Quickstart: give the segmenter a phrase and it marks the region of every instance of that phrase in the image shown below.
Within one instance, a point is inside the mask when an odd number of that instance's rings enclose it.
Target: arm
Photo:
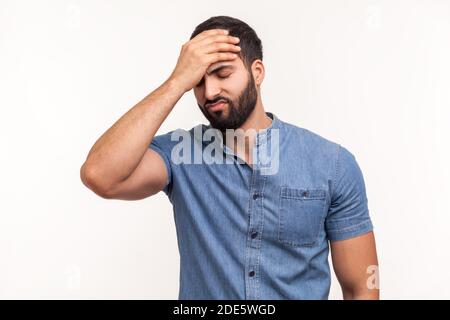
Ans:
[[[81,180],[85,185],[99,195],[105,198],[125,199],[130,200],[141,199],[156,193],[163,189],[167,180],[167,174],[163,159],[154,151],[148,148],[155,134],[175,105],[184,93],[192,89],[201,79],[210,65],[219,61],[234,59],[238,57],[230,52],[239,52],[239,47],[235,45],[236,39],[232,37],[224,30],[215,29],[202,32],[182,46],[181,52],[175,68],[170,77],[158,88],[146,97],[126,113],[98,139],[91,149],[85,162],[80,169]]]
[[[331,242],[331,252],[333,267],[338,280],[342,289],[344,300],[357,300],[355,299],[374,300],[379,299],[378,270],[378,265],[374,235],[372,231],[350,239]]]
[[[100,137],[91,149],[80,171],[81,179],[85,185],[97,194],[105,198],[115,198],[138,199],[156,193],[164,188],[167,177],[163,161],[157,153],[148,147],[158,129],[184,92],[179,87],[175,81],[169,79],[163,84],[126,113],[110,128]]]

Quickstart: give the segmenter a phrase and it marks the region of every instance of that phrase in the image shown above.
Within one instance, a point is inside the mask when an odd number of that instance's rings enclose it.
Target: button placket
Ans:
[[[261,149],[267,148],[267,139],[270,139],[270,128],[262,133],[258,134],[253,152],[253,159],[258,160],[253,164],[250,188],[250,195],[251,195],[248,215],[249,221],[247,237],[246,254],[245,268],[246,274],[245,278],[246,286],[246,299],[260,299],[260,274],[259,267],[261,252],[262,233],[264,222],[263,202],[264,196],[264,186],[266,181],[267,175],[263,173],[260,158]]]
[[[266,176],[262,175],[259,169],[254,169],[252,172],[252,176],[249,211],[249,223],[247,237],[247,245],[246,250],[247,254],[246,265],[246,299],[259,299],[260,286],[259,263],[261,252],[261,243],[262,239],[261,237],[263,226],[263,193]]]

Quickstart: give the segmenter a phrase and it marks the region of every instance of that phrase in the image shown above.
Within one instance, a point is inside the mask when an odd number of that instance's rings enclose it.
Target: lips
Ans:
[[[219,101],[213,104],[208,104],[207,106],[207,110],[211,112],[215,112],[223,109],[227,102],[223,100],[219,100]]]

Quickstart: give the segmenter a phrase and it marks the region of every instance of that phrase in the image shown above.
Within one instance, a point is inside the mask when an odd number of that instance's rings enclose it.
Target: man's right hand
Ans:
[[[220,29],[210,29],[199,34],[183,45],[175,68],[169,78],[176,81],[183,89],[185,93],[190,90],[200,82],[210,65],[220,61],[233,60],[237,58],[240,51],[240,47],[236,45],[239,41],[238,37],[228,36],[228,30]]]
[[[151,149],[149,145],[157,131],[174,106],[184,93],[190,90],[199,83],[210,65],[220,61],[236,59],[241,49],[236,45],[240,40],[228,35],[228,31],[215,29],[204,31],[183,45],[176,67],[167,81],[143,99],[126,113],[96,141],[80,170],[81,179],[86,186],[104,198],[130,200],[142,199],[161,191],[166,185],[168,178],[164,161],[158,153]]]

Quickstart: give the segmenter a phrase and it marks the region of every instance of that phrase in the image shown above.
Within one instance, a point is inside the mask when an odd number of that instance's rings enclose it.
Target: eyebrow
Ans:
[[[208,72],[209,71],[205,72],[209,75],[211,75],[211,74],[219,71],[225,68],[229,68],[234,69],[236,68],[234,66],[230,64],[225,64],[227,65],[223,65],[219,66],[212,70]]]

